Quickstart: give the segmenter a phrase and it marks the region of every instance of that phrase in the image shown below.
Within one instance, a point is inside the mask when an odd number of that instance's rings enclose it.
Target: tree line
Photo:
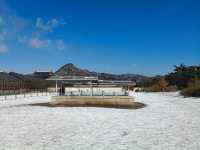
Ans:
[[[200,65],[187,66],[183,64],[182,64],[174,66],[174,71],[170,73],[163,76],[159,76],[153,77],[139,83],[138,82],[138,86],[142,87],[144,90],[145,91],[159,92],[162,91],[173,91],[180,90],[182,95],[187,96],[193,96],[200,97]]]

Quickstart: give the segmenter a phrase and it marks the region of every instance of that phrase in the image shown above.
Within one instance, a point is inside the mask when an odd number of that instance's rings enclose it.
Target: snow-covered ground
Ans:
[[[135,110],[129,109],[92,108],[65,108],[61,107],[53,108],[34,106],[24,105],[26,104],[38,102],[45,102],[50,100],[50,96],[43,96],[24,98],[14,100],[0,101],[0,150],[80,150],[162,150],[200,150],[200,99],[194,98],[183,98],[174,93],[138,93],[134,95],[136,100],[147,104],[147,107]]]

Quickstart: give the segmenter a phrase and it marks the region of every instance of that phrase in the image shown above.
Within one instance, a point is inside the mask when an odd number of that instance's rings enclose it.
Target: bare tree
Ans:
[[[158,84],[162,91],[165,91],[169,83],[164,79],[166,78],[161,78],[158,82]]]

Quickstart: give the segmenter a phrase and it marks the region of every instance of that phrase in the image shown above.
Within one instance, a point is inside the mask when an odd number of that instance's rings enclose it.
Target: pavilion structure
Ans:
[[[79,84],[77,83],[84,84],[88,84],[88,82],[91,86],[93,82],[97,82],[98,81],[98,77],[93,77],[89,76],[91,77],[79,76],[53,76],[45,80],[55,81],[56,83],[56,94],[58,91],[58,84],[63,85],[61,84],[66,83]]]
[[[121,88],[127,89],[127,87],[131,86],[135,86],[136,83],[133,81],[119,81],[113,80],[115,81],[109,80],[100,80],[99,81],[98,76],[59,76],[57,75],[53,76],[49,77],[51,78],[45,79],[51,81],[55,81],[55,90],[57,94],[59,87],[63,87],[61,86],[65,84],[74,85],[71,87],[80,87],[89,88],[91,92],[91,96],[93,96],[93,88],[97,88],[100,89],[100,88],[105,90],[105,88],[112,92],[113,88]],[[125,90],[124,90],[125,92],[127,91]],[[113,93],[115,93],[114,90]]]

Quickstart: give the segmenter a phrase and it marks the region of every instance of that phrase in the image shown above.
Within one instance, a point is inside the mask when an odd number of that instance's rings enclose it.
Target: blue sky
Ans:
[[[173,65],[184,63],[187,65],[200,64],[200,1],[196,0],[127,0],[83,0],[53,0],[45,1],[37,0],[0,0],[0,70],[15,71],[23,73],[27,73],[36,70],[55,70],[62,65],[71,62],[82,68],[103,72],[122,73],[135,73],[147,75],[154,75],[167,73],[173,70]]]

